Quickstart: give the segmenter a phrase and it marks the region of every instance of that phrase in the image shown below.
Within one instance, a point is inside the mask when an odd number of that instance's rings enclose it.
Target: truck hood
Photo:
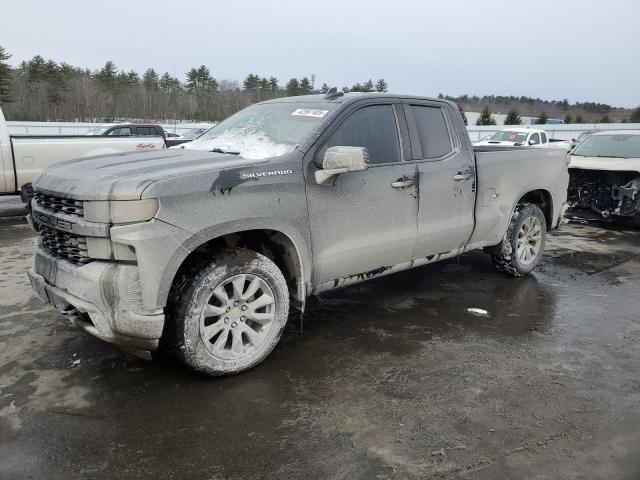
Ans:
[[[508,147],[521,146],[521,144],[517,144],[516,142],[502,141],[480,141],[482,142],[478,142],[474,143],[474,146],[487,146],[504,147]]]
[[[619,158],[593,157],[587,157],[572,155],[571,154],[569,168],[591,170],[618,171],[635,171],[640,172],[640,158],[629,158],[631,159]]]
[[[36,190],[80,200],[106,200],[110,199],[127,200],[139,199],[146,188],[157,180],[203,172],[213,172],[241,166],[249,166],[266,162],[266,160],[250,160],[234,155],[222,154],[203,151],[176,149],[165,149],[160,151],[149,151],[100,156],[57,163],[44,170],[34,183]]]

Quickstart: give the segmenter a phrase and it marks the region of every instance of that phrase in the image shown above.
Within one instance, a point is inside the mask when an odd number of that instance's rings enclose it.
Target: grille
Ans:
[[[62,212],[70,215],[83,216],[83,202],[81,201],[49,195],[37,192],[35,195],[37,205],[53,212]]]
[[[85,237],[57,230],[45,225],[40,225],[39,233],[40,233],[44,247],[50,252],[55,255],[77,264],[84,264],[92,261],[88,254],[87,246]]]

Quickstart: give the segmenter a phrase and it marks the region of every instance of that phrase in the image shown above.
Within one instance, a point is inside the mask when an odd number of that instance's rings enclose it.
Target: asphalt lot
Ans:
[[[495,273],[488,257],[481,253],[352,286],[312,300],[302,334],[291,324],[278,348],[260,367],[239,376],[215,379],[198,376],[169,357],[150,363],[135,359],[67,324],[65,319],[33,298],[25,272],[31,260],[33,234],[26,225],[3,223],[0,232],[0,478],[70,478],[239,479],[268,478],[333,478],[348,479],[421,478],[636,479],[640,477],[640,297],[640,231],[604,229],[597,225],[568,224],[548,239],[546,259],[534,275],[515,280]],[[489,316],[472,315],[466,308],[486,309]]]

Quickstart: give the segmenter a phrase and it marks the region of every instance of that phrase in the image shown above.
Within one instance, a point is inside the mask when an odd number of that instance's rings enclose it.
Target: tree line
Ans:
[[[577,114],[574,116],[570,113],[566,112],[562,118],[564,124],[579,123],[614,123],[607,114],[595,119],[585,120],[581,114]],[[488,125],[496,125],[496,122],[489,107],[485,106],[482,110],[476,122],[477,126]],[[512,109],[506,114],[504,125],[522,125],[523,122],[518,110]],[[618,122],[623,123],[640,123],[640,106],[630,111],[629,117],[624,117]],[[549,115],[543,109],[535,119],[534,124],[546,124],[549,119]],[[461,108],[465,124],[467,124],[466,116]]]
[[[332,88],[325,83],[316,88],[315,75],[289,79],[283,84],[274,76],[262,76],[255,73],[248,74],[242,81],[216,79],[206,65],[191,68],[185,75],[186,82],[167,72],[160,73],[151,68],[142,73],[119,69],[112,61],[108,61],[97,71],[49,60],[37,55],[13,68],[6,62],[12,56],[0,46],[0,102],[7,118],[11,120],[108,122],[126,119],[152,121],[188,120],[193,121],[218,121],[255,102],[286,96],[326,93]],[[496,124],[491,112],[507,111],[507,124],[517,125],[522,122],[520,115],[534,116],[543,124],[549,118],[562,118],[566,123],[623,122],[640,123],[640,106],[632,111],[600,103],[586,102],[570,104],[567,99],[556,101],[520,96],[475,96],[463,95],[456,97],[439,94],[439,98],[451,100],[458,104],[466,123],[465,111],[483,111],[478,120],[479,126]],[[369,80],[340,88],[344,92],[387,92],[389,87],[385,79]]]
[[[137,119],[149,121],[187,120],[194,121],[218,121],[255,102],[286,96],[326,93],[331,87],[325,83],[317,89],[314,76],[290,79],[283,86],[275,76],[263,76],[253,73],[248,74],[243,81],[216,79],[206,65],[191,68],[185,75],[186,82],[167,72],[160,74],[151,67],[142,73],[120,69],[111,61],[107,61],[102,68],[94,71],[46,59],[38,55],[14,68],[7,63],[10,54],[0,47],[0,101],[7,119],[39,121],[80,121],[107,122],[125,119]],[[343,87],[341,91],[371,91],[386,92],[389,86],[383,78],[375,82],[371,80]]]
[[[562,119],[564,123],[627,123],[625,122],[640,123],[640,106],[632,110],[600,103],[588,102],[578,102],[571,104],[567,99],[559,100],[542,100],[538,98],[509,96],[497,96],[491,95],[482,97],[465,95],[454,97],[439,93],[439,98],[450,100],[456,103],[462,111],[480,111],[481,113],[476,123],[478,125],[495,125],[494,112],[507,112],[505,124],[510,125],[522,125],[521,115],[537,118],[536,123],[545,124],[549,118]]]

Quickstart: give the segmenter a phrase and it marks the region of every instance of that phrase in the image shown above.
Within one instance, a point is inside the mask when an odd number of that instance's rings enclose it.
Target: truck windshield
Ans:
[[[519,132],[504,130],[506,131],[501,131],[496,133],[491,137],[489,141],[504,141],[518,143],[524,143],[528,134],[527,132]]]
[[[247,159],[260,159],[283,155],[293,150],[322,120],[328,113],[336,108],[338,104],[332,103],[315,104],[311,103],[291,103],[284,102],[257,104],[249,107],[235,114],[214,127],[192,142],[184,144],[184,148],[197,150],[220,151],[236,153]]]
[[[640,158],[640,135],[636,134],[618,134],[600,135],[591,135],[584,139],[571,153],[573,155],[589,157],[633,158]]]
[[[105,126],[97,127],[93,129],[86,133],[86,135],[103,135],[107,130],[111,128],[110,124],[109,126]]]

